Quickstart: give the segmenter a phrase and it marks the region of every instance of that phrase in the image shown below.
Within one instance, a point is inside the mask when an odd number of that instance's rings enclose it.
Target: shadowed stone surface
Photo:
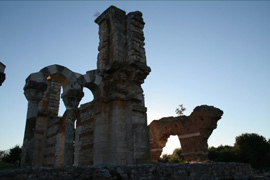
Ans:
[[[69,180],[84,180],[88,179],[99,180],[101,179],[106,180],[124,179],[137,180],[143,180],[147,179],[156,180],[222,180],[266,180],[270,178],[265,177],[261,177],[256,174],[252,168],[247,164],[235,163],[203,163],[199,164],[165,164],[155,165],[151,164],[137,165],[118,166],[114,165],[100,166],[65,167],[51,168],[26,168],[15,170],[10,170],[0,171],[0,180],[30,180],[28,179],[36,180],[58,180],[62,179]]]
[[[167,117],[159,120],[153,120],[149,126],[150,140],[150,146],[151,162],[157,163],[160,156],[162,152],[162,148],[165,147],[167,140],[170,135],[177,135],[180,141],[181,145],[182,153],[185,162],[193,162],[191,161],[199,162],[208,160],[208,146],[207,141],[212,132],[217,126],[217,122],[223,114],[221,110],[212,106],[203,105],[195,108],[190,116]]]

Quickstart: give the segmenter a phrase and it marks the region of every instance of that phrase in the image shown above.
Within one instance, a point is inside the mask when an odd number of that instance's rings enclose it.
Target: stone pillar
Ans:
[[[38,113],[38,107],[39,103],[43,96],[45,90],[47,86],[47,84],[43,83],[32,82],[28,82],[28,86],[25,86],[24,91],[24,93],[28,101],[28,105],[27,116],[25,132],[24,139],[22,155],[21,164],[23,166],[32,166],[34,150],[35,148],[35,136],[36,124]]]
[[[181,143],[182,152],[181,155],[183,156],[184,160],[184,162],[200,162],[207,161],[208,159],[208,146],[207,141],[208,137],[206,138],[202,138],[200,134],[201,133],[194,133],[195,135],[188,137],[178,136]]]
[[[63,100],[67,110],[66,111],[65,126],[64,155],[64,165],[67,166],[72,166],[74,162],[74,148],[75,134],[74,123],[77,118],[76,116],[77,108],[82,97],[83,97],[83,93],[82,90],[70,89],[67,92],[62,95]]]
[[[94,164],[131,164],[148,163],[150,158],[149,147],[149,134],[147,124],[146,107],[145,109],[143,92],[141,85],[151,70],[146,64],[146,60],[144,48],[144,38],[143,31],[144,23],[142,17],[142,13],[138,12],[132,12],[127,15],[124,11],[113,6],[111,6],[94,21],[99,25],[99,33],[100,39],[98,61],[98,68],[102,73],[103,80],[101,110],[100,116],[96,118],[95,125]]]
[[[61,85],[54,80],[52,79],[47,79],[47,89],[44,94],[42,99],[39,103],[39,109],[38,116],[36,122],[36,130],[35,135],[36,143],[34,151],[33,160],[32,166],[49,166],[49,164],[55,162],[55,158],[57,157],[56,153],[56,142],[51,141],[54,137],[54,134],[58,134],[56,132],[58,125],[57,123],[53,125],[52,126],[53,119],[56,119],[58,115],[59,104],[60,98]],[[53,131],[51,130],[54,129]]]
[[[1,62],[0,63],[0,87],[5,80],[5,75],[4,71],[6,66]]]
[[[126,15],[124,11],[117,8],[113,6],[111,6],[100,15],[95,21],[99,26],[99,37],[100,41],[98,49],[99,50],[97,66],[99,70],[103,71],[107,65],[111,64],[115,61],[120,61],[122,62],[126,60],[126,25]]]

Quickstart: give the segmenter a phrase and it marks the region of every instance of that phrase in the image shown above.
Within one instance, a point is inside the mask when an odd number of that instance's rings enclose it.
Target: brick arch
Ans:
[[[87,88],[93,93],[94,99],[99,99],[97,98],[101,97],[101,92],[102,94],[101,89],[103,84],[102,83],[102,77],[98,75],[91,74],[87,74],[83,76],[84,78],[84,82],[83,86]]]
[[[166,117],[159,120],[155,120],[149,125],[150,143],[150,148],[151,160],[153,163],[157,163],[159,158],[162,153],[163,149],[165,146],[169,137],[172,135],[176,135],[179,137],[179,135],[183,129],[184,128],[183,123],[189,117],[185,116],[180,116],[182,117]],[[181,145],[181,142],[179,138],[179,140]]]
[[[162,152],[162,148],[166,145],[167,139],[170,135],[177,135],[179,139],[181,144],[182,153],[185,162],[196,161],[198,162],[208,160],[208,154],[207,150],[208,146],[207,141],[212,132],[217,126],[217,122],[223,114],[221,110],[212,106],[203,105],[195,108],[190,116],[167,117],[159,120],[153,120],[149,126],[150,144],[150,149],[151,161],[156,164]]]
[[[28,131],[31,133],[26,133],[24,142],[24,146],[29,147],[30,150],[23,152],[23,164],[29,164],[35,166],[39,166],[46,165],[44,166],[65,165],[72,165],[73,161],[71,157],[74,151],[72,145],[73,147],[72,136],[74,133],[73,124],[76,119],[76,114],[78,105],[83,95],[82,88],[85,83],[85,79],[81,74],[72,72],[71,70],[63,66],[57,65],[51,65],[40,70],[39,72],[30,74],[26,80],[26,84],[24,88],[26,98],[27,98],[30,103],[34,102],[35,113],[32,113],[33,107],[29,108],[29,105],[27,110],[32,112],[28,115],[26,124]],[[63,117],[58,116],[61,87],[62,85],[63,89],[62,98],[66,107],[66,111]],[[55,131],[56,128],[58,134],[52,133],[47,140],[43,142],[44,137],[47,136],[46,132],[50,133]],[[54,149],[53,153],[49,150],[56,147],[59,143],[59,149]],[[42,147],[43,151],[42,151],[37,147]],[[50,142],[55,142],[55,145]],[[30,146],[34,143],[33,147]],[[58,138],[57,134],[60,135]]]
[[[39,71],[46,79],[49,77],[53,78],[56,82],[60,83],[64,90],[64,93],[67,89],[68,88],[77,89],[81,89],[83,85],[84,81],[82,80],[84,80],[81,74],[77,73],[75,73],[66,67],[60,65],[54,64],[56,65],[51,65],[44,68]]]

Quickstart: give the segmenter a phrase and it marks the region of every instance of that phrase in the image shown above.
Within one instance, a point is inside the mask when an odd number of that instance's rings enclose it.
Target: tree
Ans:
[[[11,148],[8,154],[4,156],[3,156],[2,160],[5,164],[6,163],[12,164],[18,166],[20,165],[20,161],[21,157],[22,149],[20,146],[16,145],[15,147]]]
[[[164,154],[160,159],[159,157],[159,162],[164,163],[179,163],[183,162],[183,157],[181,155],[181,148],[176,148],[173,152],[172,154],[168,155],[169,154]]]
[[[267,158],[269,154],[269,145],[265,138],[264,137],[254,133],[249,134],[247,133],[236,137],[235,148],[238,148],[240,161],[243,162],[250,163],[252,167],[257,168],[262,168],[270,165],[269,162],[269,158],[267,161],[266,157]]]
[[[182,103],[181,106],[180,104],[178,109],[177,107],[175,111],[178,116],[183,116],[184,114],[183,113],[186,109],[183,105]]]
[[[237,149],[235,147],[226,145],[227,146],[222,146],[223,145],[217,147],[210,147],[208,150],[208,154],[209,160],[216,162],[239,162],[238,153]]]
[[[6,155],[4,151],[0,151],[0,162],[2,162],[2,160],[5,156]]]
[[[183,157],[181,155],[181,148],[176,148],[173,152],[171,156],[170,161],[172,163],[178,163],[183,162]]]

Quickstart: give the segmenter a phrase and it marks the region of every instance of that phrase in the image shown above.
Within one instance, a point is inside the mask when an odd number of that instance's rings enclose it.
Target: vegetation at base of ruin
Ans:
[[[209,155],[209,160],[215,162],[236,162],[249,163],[253,168],[266,171],[270,171],[270,139],[267,141],[265,137],[259,135],[254,133],[245,133],[235,138],[235,142],[234,146],[230,146],[226,145],[225,146],[221,145],[217,147],[212,147],[208,148]],[[0,170],[6,169],[10,169],[19,168],[22,149],[20,146],[17,145],[10,149],[8,153],[4,151],[0,151]],[[164,154],[159,160],[159,162],[164,163],[179,163],[183,162],[183,157],[181,154],[181,148],[176,148],[172,154]]]
[[[6,169],[10,169],[19,168],[20,166],[21,157],[22,149],[20,146],[16,145],[16,146],[10,149],[8,153],[7,153],[4,151],[0,151],[0,170]]]
[[[175,111],[177,115],[178,116],[183,116],[184,114],[184,112],[186,109],[183,105],[182,103],[181,106],[180,104],[178,109],[177,107]]]
[[[162,163],[182,163],[183,161],[183,156],[181,156],[181,148],[176,148],[173,152],[172,154],[164,154],[161,158],[160,157],[158,161]]]
[[[209,152],[208,156],[210,161],[217,162],[234,162],[249,163],[254,168],[259,170],[270,171],[270,139],[267,141],[265,137],[259,135],[254,133],[245,133],[235,138],[235,142],[234,146],[230,146],[226,145],[225,146],[221,145],[217,147],[212,147],[208,148],[208,152]],[[183,159],[181,155],[181,149],[177,147],[171,155],[165,154],[159,159],[159,162],[164,163],[176,163],[183,162]]]
[[[269,139],[268,142],[265,137],[259,135],[254,133],[248,134],[250,133],[245,133],[235,138],[235,142],[234,146],[220,146],[216,148],[214,147],[209,148],[209,158],[211,161],[220,162],[240,162],[247,163],[251,164],[252,167],[256,169],[269,169],[270,167],[270,143]]]

